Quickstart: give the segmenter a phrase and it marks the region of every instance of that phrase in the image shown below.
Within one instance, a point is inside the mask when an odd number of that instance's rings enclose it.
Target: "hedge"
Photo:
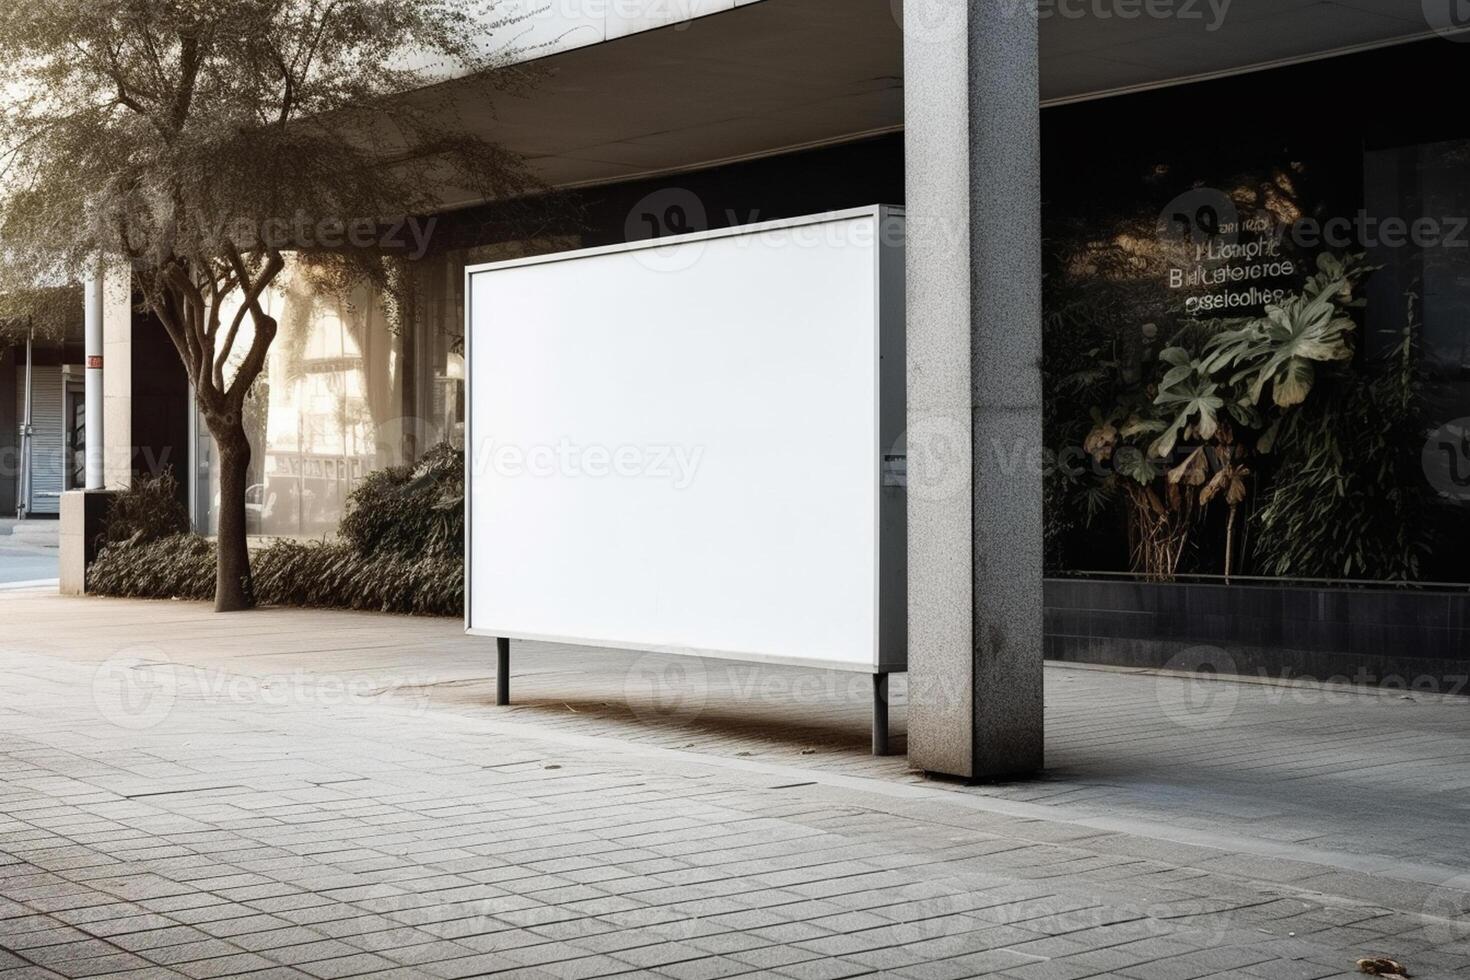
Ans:
[[[251,554],[254,593],[258,604],[351,609],[459,617],[463,610],[463,452],[442,444],[428,451],[416,467],[394,467],[370,474],[349,498],[339,542],[279,541]],[[88,569],[88,590],[97,594],[133,598],[213,599],[216,573],[216,548],[210,539],[180,531],[188,525],[170,475],[154,480],[141,480],[114,502],[101,551]]]
[[[252,554],[253,585],[258,604],[336,608],[458,617],[463,611],[463,560],[430,555],[414,559],[392,554],[361,556],[350,546],[336,543],[281,541]],[[216,561],[214,542],[196,535],[182,534],[139,544],[107,545],[88,569],[88,591],[116,597],[211,600],[214,596]]]

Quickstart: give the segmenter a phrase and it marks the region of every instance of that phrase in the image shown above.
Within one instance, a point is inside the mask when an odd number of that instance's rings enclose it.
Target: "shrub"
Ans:
[[[171,470],[166,470],[155,478],[138,477],[130,488],[118,494],[112,501],[99,538],[102,544],[134,543],[143,544],[190,532],[190,520],[186,509],[180,498],[180,490]]]
[[[1282,577],[1368,579],[1409,582],[1422,578],[1423,566],[1432,559],[1445,512],[1437,493],[1424,477],[1421,449],[1426,431],[1421,360],[1414,339],[1418,325],[1411,321],[1399,344],[1387,357],[1333,381],[1324,398],[1307,405],[1284,425],[1278,442],[1279,469],[1256,520],[1255,552],[1265,574]]]
[[[349,497],[348,510],[339,527],[341,538],[361,556],[389,554],[410,557],[428,554],[460,558],[463,554],[464,516],[464,453],[444,442],[428,450],[416,467],[393,467],[371,473]]]
[[[99,594],[131,598],[180,598],[206,600],[213,599],[216,576],[216,557],[213,542],[196,535],[177,534],[144,542],[127,540],[106,545],[86,571],[88,590]]]
[[[387,612],[450,616],[463,615],[463,565],[460,558],[431,554],[409,557],[388,553],[364,557],[348,545],[281,541],[258,553],[254,559],[254,581],[258,599],[266,604],[314,607],[334,607]]]
[[[253,583],[257,601],[263,604],[352,609],[448,616],[462,615],[464,599],[463,564],[463,453],[445,444],[432,448],[415,468],[399,467],[372,473],[351,496],[340,543],[280,541],[252,554]],[[141,482],[113,503],[106,545],[88,570],[89,590],[117,597],[211,599],[215,588],[215,545],[208,539],[187,533],[188,519],[176,497],[177,486],[169,476]]]
[[[253,554],[254,583],[258,601],[264,605],[336,608],[444,616],[463,614],[463,571],[460,559],[429,555],[412,558],[393,555],[363,556],[344,544],[281,541]],[[174,536],[143,544],[118,544],[105,548],[89,569],[89,589],[99,594],[130,598],[175,598],[205,600],[213,598],[215,583],[215,546],[211,540],[193,534]]]

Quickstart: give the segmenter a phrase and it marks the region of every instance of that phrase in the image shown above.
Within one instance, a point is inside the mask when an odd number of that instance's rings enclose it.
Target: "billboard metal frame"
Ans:
[[[467,266],[464,281],[464,337],[466,373],[465,416],[465,633],[497,639],[497,705],[509,705],[510,640],[514,639],[866,673],[873,677],[872,735],[874,755],[888,755],[888,675],[907,671],[907,514],[905,450],[906,400],[904,314],[904,253],[901,230],[896,243],[883,240],[895,221],[902,228],[904,208],[874,205],[832,212]],[[666,249],[704,241],[871,218],[875,234],[873,279],[877,369],[878,445],[874,447],[873,478],[879,483],[876,576],[878,625],[872,663],[864,664],[712,649],[672,648],[591,638],[521,633],[473,627],[473,603],[474,355],[474,276],[513,268],[578,260],[604,255],[652,249]]]

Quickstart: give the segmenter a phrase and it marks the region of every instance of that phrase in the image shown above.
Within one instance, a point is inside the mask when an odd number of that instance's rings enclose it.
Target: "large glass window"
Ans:
[[[246,405],[246,429],[253,449],[247,503],[250,534],[313,537],[335,532],[350,493],[373,469],[414,463],[425,450],[442,441],[462,444],[464,416],[462,337],[462,275],[464,254],[423,261],[411,271],[411,280],[391,292],[363,284],[344,293],[321,289],[301,263],[290,262],[264,301],[278,323],[278,334]],[[196,521],[211,534],[217,525],[218,491],[212,477],[213,446],[201,421],[198,425],[201,461],[196,490]],[[237,343],[237,350],[248,348],[248,335]]]
[[[575,247],[580,243],[570,236],[474,246],[442,252],[400,267],[401,278],[385,289],[363,283],[346,291],[324,287],[308,266],[292,258],[264,299],[268,312],[278,320],[278,333],[246,405],[246,427],[252,450],[247,500],[247,521],[250,534],[271,537],[320,537],[335,534],[352,491],[375,469],[415,463],[428,449],[442,442],[463,447],[465,414],[464,323],[464,271],[467,265]],[[214,478],[215,448],[202,419],[196,419],[194,505],[195,526],[204,533],[215,533],[219,500]],[[249,347],[249,318],[235,347],[238,357]]]
[[[1379,270],[1368,283],[1370,340],[1375,351],[1393,346],[1402,324],[1407,296],[1416,298],[1416,315],[1433,410],[1448,419],[1470,416],[1470,227],[1470,139],[1402,145],[1368,152],[1364,158],[1366,209],[1379,223],[1396,218],[1408,230],[1403,237],[1379,234],[1370,244],[1369,255]]]
[[[1463,73],[1463,49],[1428,43],[1049,111],[1043,115],[1045,282],[1044,361],[1047,555],[1049,573],[1176,579],[1442,584],[1470,582],[1462,556],[1470,543],[1470,127],[1409,94]],[[1364,112],[1361,106],[1392,97],[1394,113]]]

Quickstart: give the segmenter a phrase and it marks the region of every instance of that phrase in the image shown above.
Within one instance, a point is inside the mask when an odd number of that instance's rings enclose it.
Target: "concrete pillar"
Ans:
[[[1043,763],[1042,507],[1040,357],[1041,353],[1038,26],[1033,0],[905,0],[904,12],[908,353],[910,763],[919,769],[977,780],[1013,777],[1037,772]]]
[[[116,491],[88,489],[67,491],[61,494],[58,548],[58,589],[62,595],[81,595],[87,593],[87,570],[98,552],[98,541],[113,500],[117,495]]]
[[[131,334],[130,271],[125,267],[99,266],[97,275],[87,281],[84,290],[84,327],[86,442],[85,465],[87,489],[64,492],[61,497],[58,559],[59,591],[67,596],[86,593],[86,571],[96,554],[96,543],[115,493],[103,489],[105,485],[124,486],[128,483],[126,464],[112,465],[112,459],[131,455],[116,445],[120,438],[124,447],[130,438],[130,419],[108,420],[118,415],[114,401],[131,381],[128,340]]]

